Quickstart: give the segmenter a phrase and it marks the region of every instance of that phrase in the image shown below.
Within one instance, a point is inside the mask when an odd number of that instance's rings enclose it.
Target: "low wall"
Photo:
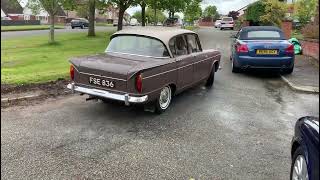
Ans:
[[[315,40],[311,39],[310,40],[306,39],[308,40],[299,40],[300,44],[301,43],[303,51],[303,55],[310,56],[318,60],[319,62],[319,40]]]
[[[25,25],[40,25],[40,20],[1,20],[1,26],[10,26]]]
[[[212,21],[207,22],[203,21],[199,21],[199,26],[214,26],[214,22]]]

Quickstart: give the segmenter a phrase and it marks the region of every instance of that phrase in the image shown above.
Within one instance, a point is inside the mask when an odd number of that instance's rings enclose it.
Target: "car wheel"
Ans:
[[[231,30],[234,30],[234,28],[231,28]]]
[[[160,114],[164,112],[169,106],[171,102],[172,96],[172,91],[170,86],[165,86],[160,92],[159,96],[156,101],[155,104],[155,109],[156,113]]]
[[[302,146],[298,147],[294,153],[291,165],[290,180],[300,179],[304,180],[308,180],[309,178],[308,173],[308,169],[306,161],[306,158],[303,151]]]
[[[73,25],[72,28],[73,29],[74,29]]]
[[[223,30],[223,28],[220,28],[220,30]]]
[[[208,79],[207,80],[205,86],[208,87],[212,87],[213,83],[214,83],[215,71],[215,63],[212,68],[211,72]]]
[[[231,64],[232,68],[232,72],[235,73],[239,73],[240,72],[240,68],[236,67],[234,64],[234,60],[232,60]]]
[[[84,29],[84,25],[83,25],[79,28]]]

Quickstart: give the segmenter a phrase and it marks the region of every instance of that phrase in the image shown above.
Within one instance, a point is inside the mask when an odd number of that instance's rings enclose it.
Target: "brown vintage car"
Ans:
[[[133,104],[153,104],[156,112],[160,113],[166,110],[170,104],[172,96],[200,82],[206,82],[206,86],[211,87],[214,80],[214,75],[219,66],[221,55],[219,51],[215,50],[202,50],[198,36],[195,32],[183,29],[169,28],[159,28],[141,27],[139,28],[131,28],[119,31],[115,33],[111,36],[110,41],[105,53],[96,55],[71,59],[70,74],[73,82],[66,86],[74,92],[78,92],[90,95],[90,98],[105,100],[109,99],[123,101],[126,105]]]

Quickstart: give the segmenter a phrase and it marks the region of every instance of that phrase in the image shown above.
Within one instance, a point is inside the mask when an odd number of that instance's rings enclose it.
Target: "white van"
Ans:
[[[134,18],[131,18],[130,23],[131,26],[137,26],[138,24],[138,20]]]

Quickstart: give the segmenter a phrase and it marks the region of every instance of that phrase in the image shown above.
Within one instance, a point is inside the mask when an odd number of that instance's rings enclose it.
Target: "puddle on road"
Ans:
[[[283,87],[285,84],[281,81],[271,80],[267,80],[265,84],[265,88],[266,88],[269,95],[271,95],[272,99],[273,97],[277,103],[282,104],[283,102],[282,91]]]

